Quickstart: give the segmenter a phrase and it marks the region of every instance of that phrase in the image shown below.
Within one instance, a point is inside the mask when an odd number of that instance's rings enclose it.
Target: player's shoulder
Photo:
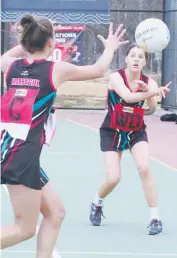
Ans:
[[[116,78],[117,80],[121,80],[122,81],[123,80],[125,76],[124,75],[124,70],[126,69],[122,68],[120,69],[115,69],[111,71],[110,76],[110,80],[112,78]]]
[[[125,68],[121,68],[117,69],[113,69],[111,72],[111,74],[117,74],[115,73],[121,74]]]

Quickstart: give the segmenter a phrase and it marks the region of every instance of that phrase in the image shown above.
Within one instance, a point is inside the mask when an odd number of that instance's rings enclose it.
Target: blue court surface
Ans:
[[[140,180],[135,165],[134,161],[129,152],[124,153],[122,163],[122,178],[120,183],[113,193],[109,195],[105,202],[104,211],[105,219],[100,227],[94,227],[90,225],[88,218],[90,208],[90,204],[105,176],[105,171],[103,159],[103,155],[99,147],[99,136],[97,132],[81,125],[75,123],[63,117],[57,119],[57,130],[52,145],[49,147],[45,146],[41,158],[41,164],[43,168],[47,173],[57,192],[65,205],[66,215],[56,247],[53,257],[74,258],[105,258],[129,258],[131,257],[144,258],[148,257],[153,258],[164,258],[177,257],[177,170],[171,168],[159,163],[155,160],[151,160],[151,166],[156,181],[159,198],[159,204],[160,214],[164,224],[164,231],[161,235],[155,236],[147,236],[147,227],[149,220],[149,211],[144,196]],[[2,251],[1,258],[35,258],[36,237],[30,240],[11,248]],[[13,219],[13,214],[6,187],[1,187],[1,224],[6,225],[12,223]]]

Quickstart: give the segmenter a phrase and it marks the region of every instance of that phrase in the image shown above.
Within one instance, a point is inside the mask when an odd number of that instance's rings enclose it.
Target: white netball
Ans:
[[[150,18],[143,21],[136,27],[135,34],[135,40],[138,46],[144,49],[146,52],[151,53],[155,53],[160,52],[166,48],[169,43],[170,39],[170,34],[169,30],[167,26],[162,20],[154,18]]]

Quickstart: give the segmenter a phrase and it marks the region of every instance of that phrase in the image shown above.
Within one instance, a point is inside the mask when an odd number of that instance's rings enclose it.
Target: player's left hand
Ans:
[[[171,81],[169,82],[164,86],[160,86],[158,89],[159,93],[158,95],[162,98],[163,97],[164,99],[170,90],[169,87],[170,86],[172,82]],[[148,85],[144,82],[140,80],[133,80],[135,81],[133,82],[138,84],[138,90],[140,90],[144,92],[148,92],[149,90],[149,89]]]
[[[165,98],[168,93],[169,92],[170,92],[169,86],[170,86],[172,82],[170,80],[170,82],[165,85],[167,86],[163,86],[159,87],[159,93],[160,97],[161,97]]]

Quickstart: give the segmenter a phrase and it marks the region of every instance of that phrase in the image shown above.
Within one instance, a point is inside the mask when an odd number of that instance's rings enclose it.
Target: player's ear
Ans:
[[[49,39],[47,43],[47,44],[49,48],[53,48],[54,44],[54,41],[51,39]]]

